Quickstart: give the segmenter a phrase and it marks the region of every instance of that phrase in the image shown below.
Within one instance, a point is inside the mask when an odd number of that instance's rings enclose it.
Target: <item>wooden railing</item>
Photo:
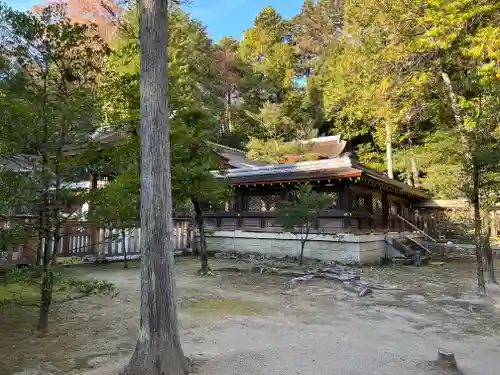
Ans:
[[[140,246],[140,228],[134,227],[125,229],[125,237],[120,229],[116,229],[112,230],[103,228],[97,228],[97,235],[92,236],[91,232],[92,228],[88,223],[81,223],[79,232],[74,230],[67,234],[63,235],[63,239],[61,242],[60,254],[64,256],[80,256],[93,254],[95,248],[102,255],[109,257],[118,256],[123,256],[123,250],[130,255],[140,254],[141,251]],[[186,217],[181,219],[174,219],[174,229],[173,244],[174,250],[184,250],[192,247],[193,236],[192,229],[191,220]],[[97,243],[92,243],[92,238],[97,238]],[[72,224],[71,228],[79,228]]]
[[[65,257],[82,257],[88,255],[98,255],[106,257],[124,256],[124,251],[129,255],[135,255],[140,254],[140,228],[126,228],[124,238],[121,231],[117,229],[113,230],[102,228],[94,228],[89,222],[71,222],[65,224],[58,247],[58,256]],[[29,244],[7,244],[0,251],[0,264],[17,263],[36,263],[36,253],[38,246],[38,240],[33,239]],[[194,235],[190,218],[174,219],[174,229],[173,244],[174,250],[185,250],[193,247],[193,243]],[[46,250],[53,253],[53,241],[50,239],[44,239],[41,244],[42,252]],[[94,235],[91,231],[95,231]]]
[[[399,215],[395,215],[402,221],[406,224],[406,226],[411,228],[412,230],[416,231],[421,234],[428,239],[435,243],[438,241],[432,237],[403,217]]]
[[[276,211],[249,212],[251,211],[234,212],[218,211],[220,212],[204,212],[205,224],[209,229],[226,231],[241,230],[245,231],[268,232],[281,232],[282,228],[276,223]],[[321,213],[318,217],[314,231],[328,233],[359,233],[384,232],[383,218],[366,212],[346,212],[342,210],[330,210]]]

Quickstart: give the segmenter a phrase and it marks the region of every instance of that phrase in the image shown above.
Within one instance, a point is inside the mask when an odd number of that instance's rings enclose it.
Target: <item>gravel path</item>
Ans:
[[[479,300],[470,293],[474,286],[473,265],[448,265],[442,268],[399,268],[363,270],[362,278],[397,285],[400,291],[375,291],[373,296],[360,299],[344,291],[340,285],[318,279],[288,291],[283,289],[287,279],[272,276],[229,273],[202,279],[193,275],[199,264],[186,260],[179,263],[178,274],[181,332],[185,353],[195,359],[197,373],[205,375],[294,375],[340,374],[351,375],[430,375],[443,373],[432,364],[439,348],[453,352],[464,375],[497,375],[500,362],[499,291],[493,288],[490,297]],[[31,358],[23,367],[29,369],[16,375],[51,374],[116,375],[127,362],[135,342],[138,316],[139,286],[138,270],[94,270],[89,276],[113,280],[119,293],[114,299],[93,298],[76,302],[54,318],[64,317],[51,334],[51,351],[43,355],[27,348],[13,352],[12,359]],[[39,362],[38,372],[33,370]],[[0,371],[8,375],[13,371]]]

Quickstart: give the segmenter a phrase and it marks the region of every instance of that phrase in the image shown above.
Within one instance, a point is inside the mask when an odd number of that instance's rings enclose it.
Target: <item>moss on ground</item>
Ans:
[[[184,303],[182,309],[189,314],[197,316],[204,315],[216,315],[220,314],[249,316],[262,315],[273,315],[272,311],[256,303],[251,303],[236,299],[227,299],[209,298],[207,299],[201,299]]]

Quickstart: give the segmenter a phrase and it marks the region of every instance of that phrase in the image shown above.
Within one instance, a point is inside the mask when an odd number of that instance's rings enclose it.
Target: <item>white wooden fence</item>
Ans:
[[[130,228],[125,230],[125,236],[123,236],[120,230],[112,230],[99,228],[93,237],[91,232],[92,228],[88,223],[83,222],[81,223],[71,223],[71,225],[66,225],[65,230],[61,234],[58,252],[59,256],[68,257],[81,257],[87,255],[99,255],[107,257],[122,257],[125,253],[131,256],[141,254],[140,243],[140,228]],[[0,249],[0,264],[13,263],[35,263],[38,240],[34,239],[28,244],[24,245],[16,244],[8,245],[4,249]],[[174,228],[173,245],[174,251],[185,251],[193,248],[194,234],[192,230],[191,220],[187,218],[174,219]],[[45,250],[46,246],[48,246],[49,253],[52,253],[53,241],[42,241],[42,254]]]
[[[140,228],[130,228],[125,230],[125,236],[123,236],[122,231],[117,229],[113,230],[99,228],[96,236],[98,240],[94,247],[99,249],[100,253],[108,257],[123,256],[123,249],[129,255],[136,255],[141,253],[140,244]],[[87,226],[81,228],[81,231],[75,231],[67,235],[66,240],[61,241],[60,248],[60,252],[62,256],[82,256],[92,254],[92,237]],[[193,237],[192,228],[190,219],[174,219],[174,229],[173,244],[174,250],[186,250],[192,248]]]

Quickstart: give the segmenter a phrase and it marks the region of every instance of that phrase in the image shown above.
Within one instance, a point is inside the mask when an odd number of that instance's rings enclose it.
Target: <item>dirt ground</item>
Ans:
[[[489,296],[481,299],[475,296],[474,267],[469,261],[419,267],[362,268],[362,280],[382,283],[391,290],[375,290],[373,295],[361,298],[344,291],[341,285],[332,281],[314,280],[291,289],[286,287],[289,278],[240,272],[223,272],[215,276],[203,278],[194,275],[199,263],[190,258],[179,258],[177,271],[181,332],[185,353],[195,359],[197,373],[209,375],[315,374],[425,375],[442,373],[433,363],[439,349],[454,352],[463,375],[497,375],[500,362],[500,289],[489,285]],[[116,375],[127,361],[135,344],[139,312],[139,271],[136,267],[126,270],[114,266],[78,268],[71,270],[84,276],[115,282],[117,295],[84,299],[57,306],[53,309],[50,334],[42,340],[31,331],[36,321],[36,311],[25,308],[0,310],[0,375],[52,374]],[[234,265],[232,261],[213,259],[211,265],[213,269]],[[239,262],[241,268],[249,266]]]

